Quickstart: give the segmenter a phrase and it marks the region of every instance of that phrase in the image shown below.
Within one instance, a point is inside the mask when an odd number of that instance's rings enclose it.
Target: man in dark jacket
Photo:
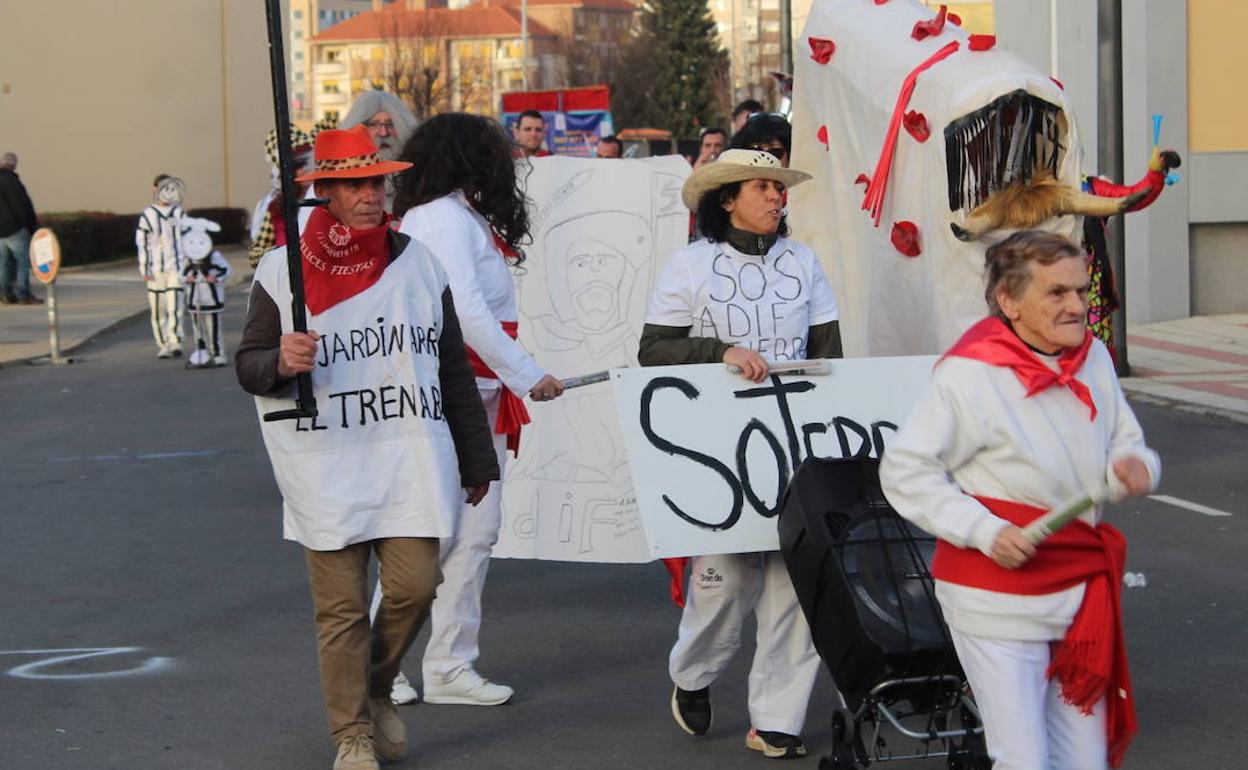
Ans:
[[[43,302],[31,293],[30,287],[28,254],[30,239],[37,226],[36,216],[32,202],[16,171],[17,157],[14,153],[9,152],[0,157],[0,303],[37,305]],[[16,286],[10,281],[9,264],[10,257],[15,261]]]

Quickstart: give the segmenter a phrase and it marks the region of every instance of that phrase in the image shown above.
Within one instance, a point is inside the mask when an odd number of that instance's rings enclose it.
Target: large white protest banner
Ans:
[[[525,248],[527,258],[517,272],[521,342],[547,372],[563,379],[637,364],[637,350],[653,278],[666,259],[687,242],[689,214],[680,201],[680,188],[691,169],[681,156],[648,159],[606,160],[559,157],[538,158],[520,170],[530,202],[532,243]],[[649,560],[609,382],[570,389],[556,402],[527,404],[533,421],[523,432],[519,457],[509,462],[504,485],[503,524],[494,556],[596,562],[643,562]]]
[[[805,457],[880,456],[889,438],[913,408],[929,378],[935,356],[832,360],[827,376],[770,376],[762,384],[753,384],[718,364],[616,370],[612,377],[639,510],[652,558],[778,550],[775,516],[786,484]]]

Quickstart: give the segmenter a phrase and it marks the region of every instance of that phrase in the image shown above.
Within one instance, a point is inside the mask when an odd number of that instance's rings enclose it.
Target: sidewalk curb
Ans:
[[[116,319],[90,334],[80,341],[60,351],[62,357],[67,357],[104,336],[133,324],[143,319],[150,312],[146,309],[141,309]],[[4,369],[30,365],[41,365],[40,362],[50,357],[50,352],[35,356],[4,361],[0,361],[0,370]],[[231,288],[250,284],[254,276],[254,271],[250,271],[227,284],[227,288]]]
[[[1241,424],[1248,425],[1248,413],[1181,400],[1133,390],[1128,387],[1123,387],[1128,400],[1170,408],[1193,414],[1227,420]]]
[[[143,309],[117,319],[91,334],[82,340],[60,351],[62,357],[67,357],[103,336],[132,324],[140,320],[148,314],[149,310]],[[0,369],[13,368],[30,365],[36,365],[50,357],[50,352],[31,357],[0,361]]]

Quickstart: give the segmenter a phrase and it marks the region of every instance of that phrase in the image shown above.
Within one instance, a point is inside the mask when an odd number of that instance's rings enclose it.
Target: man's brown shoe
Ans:
[[[374,750],[373,740],[370,736],[361,734],[348,737],[338,744],[338,750],[333,766],[333,770],[380,770]]]
[[[21,305],[42,305],[44,300],[32,295],[28,295],[23,297],[19,301]]]
[[[370,698],[370,712],[373,724],[373,742],[377,756],[386,761],[397,761],[403,758],[407,750],[407,733],[405,725],[389,697]]]

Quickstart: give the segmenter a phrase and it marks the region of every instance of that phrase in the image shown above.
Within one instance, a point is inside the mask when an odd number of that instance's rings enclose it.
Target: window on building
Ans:
[[[293,38],[296,40],[301,40],[303,37],[303,33],[301,29],[296,29],[293,33]]]
[[[304,81],[304,74],[301,70],[294,73],[294,81]]]
[[[294,60],[303,60],[304,56],[304,52],[301,50],[296,50],[294,53]]]
[[[327,50],[325,54],[327,62],[336,62],[340,61],[341,51],[335,49],[333,50]]]
[[[333,123],[337,123],[339,119],[339,110],[325,110],[323,113],[323,119],[327,121],[332,121]]]
[[[337,80],[328,80],[323,83],[323,92],[327,94],[336,94],[340,93],[339,84]]]

